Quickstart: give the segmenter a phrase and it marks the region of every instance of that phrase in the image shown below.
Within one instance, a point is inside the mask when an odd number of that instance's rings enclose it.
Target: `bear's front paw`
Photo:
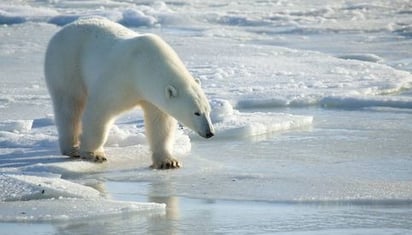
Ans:
[[[151,168],[156,169],[171,169],[180,168],[181,166],[181,165],[178,160],[174,159],[165,159],[163,160],[154,162],[151,166]]]
[[[81,159],[83,159],[89,161],[100,163],[107,161],[107,158],[106,158],[104,153],[86,152],[81,152],[80,155]]]

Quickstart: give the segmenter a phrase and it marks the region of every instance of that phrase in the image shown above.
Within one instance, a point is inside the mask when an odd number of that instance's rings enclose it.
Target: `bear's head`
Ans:
[[[136,88],[143,97],[147,101],[155,105],[161,110],[172,116],[184,125],[188,127],[203,137],[208,138],[214,136],[214,129],[211,122],[210,113],[211,109],[208,101],[199,83],[190,74],[180,59],[171,47],[158,36],[149,34],[139,36],[135,40],[135,52],[132,59],[134,63],[136,82]]]
[[[165,87],[165,97],[166,111],[180,122],[194,131],[204,138],[209,138],[214,136],[214,130],[213,126],[211,122],[210,113],[211,109],[208,101],[205,95],[198,84],[194,83],[186,85],[176,85],[170,84]]]

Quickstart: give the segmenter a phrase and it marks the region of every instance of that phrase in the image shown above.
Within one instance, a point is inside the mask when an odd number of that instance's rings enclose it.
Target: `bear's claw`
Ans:
[[[156,169],[174,169],[182,167],[178,160],[172,159],[167,159],[156,163],[153,163],[151,166],[151,168]]]

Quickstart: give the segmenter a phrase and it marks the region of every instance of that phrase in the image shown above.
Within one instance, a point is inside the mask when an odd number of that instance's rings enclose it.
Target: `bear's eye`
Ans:
[[[200,112],[195,112],[194,115],[199,116],[200,116]]]

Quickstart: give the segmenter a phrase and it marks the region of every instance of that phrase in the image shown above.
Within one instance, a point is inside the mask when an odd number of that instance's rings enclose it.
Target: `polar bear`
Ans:
[[[179,168],[180,164],[171,154],[174,141],[174,133],[177,127],[177,120],[203,137],[208,138],[214,136],[214,129],[210,117],[210,105],[200,86],[190,74],[173,49],[158,36],[151,34],[139,34],[107,19],[100,17],[91,17],[78,20],[64,27],[52,37],[48,45],[45,60],[45,78],[53,103],[55,118],[59,136],[59,143],[62,154],[72,157],[80,157],[87,160],[98,162],[105,162],[106,158],[103,148],[111,125],[119,114],[140,105],[144,112],[145,130],[152,153],[153,168],[160,169]]]

